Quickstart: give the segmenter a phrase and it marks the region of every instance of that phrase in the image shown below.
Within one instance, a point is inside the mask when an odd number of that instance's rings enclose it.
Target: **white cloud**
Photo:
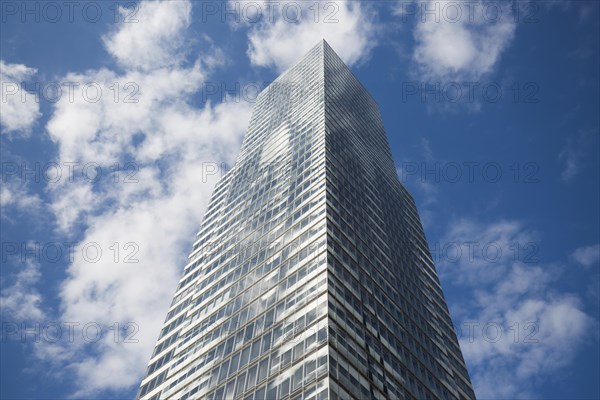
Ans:
[[[560,175],[560,179],[563,183],[568,182],[574,178],[579,172],[581,168],[580,162],[580,158],[579,153],[572,148],[567,147],[559,154],[559,159],[564,160],[564,168]]]
[[[285,70],[294,63],[321,40],[325,39],[342,59],[349,65],[359,63],[368,59],[372,49],[376,46],[377,27],[374,15],[365,4],[353,1],[334,1],[336,2],[318,3],[319,15],[315,16],[314,10],[317,3],[295,3],[304,7],[301,12],[301,19],[295,16],[285,17],[283,10],[286,3],[282,3],[273,14],[275,19],[264,18],[260,23],[252,24],[248,33],[249,46],[248,55],[253,65],[274,67],[280,72]]]
[[[539,291],[528,294],[529,298],[500,308],[497,314],[490,314],[485,317],[480,316],[475,319],[479,324],[474,330],[473,340],[464,333],[460,344],[469,367],[478,398],[512,398],[535,397],[535,387],[531,385],[531,381],[542,382],[550,377],[560,369],[570,364],[578,347],[587,336],[595,321],[582,311],[582,307],[578,299],[572,296],[544,297]],[[490,302],[507,302],[507,298],[496,293],[490,297]]]
[[[598,323],[585,313],[579,299],[574,294],[562,293],[552,288],[552,284],[560,277],[561,267],[557,265],[539,265],[537,258],[537,234],[527,230],[517,221],[501,221],[486,225],[473,220],[463,219],[452,223],[442,243],[475,243],[472,254],[463,244],[461,257],[442,255],[440,268],[444,278],[472,296],[465,297],[454,311],[455,322],[461,321],[459,335],[461,345],[478,398],[518,398],[535,396],[535,386],[530,382],[542,382],[572,361],[578,347],[586,338],[591,327]],[[489,249],[501,249],[503,256],[495,260],[495,252],[483,250],[487,244]]]
[[[211,53],[191,66],[165,60],[182,60],[185,47],[171,45],[182,40],[190,18],[191,6],[189,1],[140,2],[138,15],[139,23],[122,27],[105,38],[107,48],[125,69],[120,73],[105,69],[87,71],[83,74],[68,74],[63,81],[94,82],[107,88],[117,81],[122,85],[132,82],[139,88],[138,103],[115,102],[111,93],[94,103],[80,99],[70,102],[66,97],[57,102],[47,126],[48,133],[58,147],[59,163],[71,162],[83,165],[94,162],[104,173],[99,182],[62,180],[48,188],[60,232],[68,236],[83,232],[77,239],[80,244],[60,288],[61,320],[96,323],[108,327],[115,323],[133,322],[139,325],[138,344],[115,342],[110,334],[94,344],[74,342],[57,349],[55,345],[40,346],[37,351],[41,358],[56,362],[55,354],[60,353],[59,362],[75,376],[79,391],[73,395],[79,397],[95,395],[107,389],[123,389],[139,384],[157,337],[196,231],[218,175],[209,173],[214,165],[233,164],[249,121],[251,106],[244,102],[228,102],[196,108],[192,104],[192,95],[199,91],[206,76],[206,65],[213,65],[219,54]],[[95,263],[85,259],[81,251],[87,243],[102,250],[102,255]],[[127,171],[121,171],[117,180],[112,172],[116,164],[122,168],[130,161],[136,167],[132,182],[126,182]],[[126,255],[131,257],[140,262],[125,262]]]
[[[596,245],[585,246],[577,248],[572,254],[572,258],[577,262],[583,266],[588,267],[597,263],[600,259],[600,244],[594,244]]]
[[[589,152],[589,148],[591,143],[592,131],[583,131],[578,134],[568,137],[567,142],[559,154],[558,159],[564,162],[564,166],[560,176],[561,182],[566,183],[570,182],[573,178],[579,174],[584,166],[584,161]]]
[[[2,112],[0,114],[0,125],[4,134],[17,133],[24,135],[29,134],[33,125],[41,115],[38,102],[35,95],[22,90],[21,83],[28,80],[36,73],[35,69],[27,67],[21,64],[8,64],[0,59],[0,79],[1,87],[0,91]]]
[[[121,19],[129,21],[119,25],[116,31],[104,38],[104,42],[107,49],[118,61],[124,68],[137,68],[145,70],[153,68],[175,65],[182,60],[182,55],[176,51],[183,45],[183,31],[189,26],[191,19],[191,3],[187,1],[154,1],[141,3],[134,15],[131,14],[131,9],[119,7]]]
[[[500,14],[494,14],[494,10],[502,4],[495,2],[480,2],[472,3],[468,6],[463,3],[452,2],[444,0],[428,0],[430,1],[416,3],[418,11],[416,23],[413,33],[416,42],[413,54],[413,60],[417,65],[419,74],[426,80],[447,80],[451,81],[476,80],[491,72],[498,62],[502,53],[513,39],[516,26],[509,4],[500,8]],[[484,13],[488,4],[495,6],[489,12],[490,16],[486,17]],[[428,13],[424,10],[436,10],[432,13]]]
[[[538,236],[535,231],[526,230],[520,222],[509,220],[500,220],[490,224],[484,225],[472,219],[459,219],[453,221],[439,244],[440,273],[460,284],[468,284],[491,283],[503,278],[509,269],[511,261],[535,261],[539,257],[537,253],[538,245]]]
[[[39,292],[35,287],[41,276],[39,269],[39,263],[31,259],[27,259],[23,261],[24,269],[16,274],[13,284],[3,289],[0,299],[0,308],[5,315],[15,319],[14,323],[30,320],[39,321],[45,316],[41,308],[42,298]]]
[[[8,179],[2,182],[2,186],[0,189],[0,206],[2,210],[2,218],[10,218],[7,214],[9,207],[15,207],[17,210],[30,213],[38,212],[42,206],[42,202],[39,196],[35,194],[31,194],[24,182],[14,181]]]
[[[438,182],[434,179],[428,179],[424,175],[424,171],[432,166],[435,162],[433,151],[430,142],[427,138],[423,136],[416,147],[417,151],[421,153],[423,161],[405,160],[397,167],[397,173],[402,184],[408,188],[416,198],[421,222],[426,231],[435,221],[431,206],[437,202],[439,191]]]

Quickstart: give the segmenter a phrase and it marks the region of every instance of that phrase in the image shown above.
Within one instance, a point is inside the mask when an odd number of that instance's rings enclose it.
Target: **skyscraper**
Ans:
[[[237,163],[216,186],[138,394],[140,398],[247,399],[470,399],[475,398],[413,199],[398,180],[377,104],[324,40],[259,95]]]

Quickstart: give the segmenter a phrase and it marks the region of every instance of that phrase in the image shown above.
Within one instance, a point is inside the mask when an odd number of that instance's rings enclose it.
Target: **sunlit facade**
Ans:
[[[399,182],[376,103],[324,40],[260,94],[236,165],[218,182],[137,396],[146,399],[401,399],[473,399],[474,395],[413,200]]]

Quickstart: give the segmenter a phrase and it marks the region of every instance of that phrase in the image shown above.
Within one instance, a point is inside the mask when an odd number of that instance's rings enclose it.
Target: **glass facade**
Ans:
[[[473,391],[413,200],[398,179],[376,103],[324,40],[260,94],[236,165],[218,182],[137,396],[149,399],[383,399],[474,399]]]

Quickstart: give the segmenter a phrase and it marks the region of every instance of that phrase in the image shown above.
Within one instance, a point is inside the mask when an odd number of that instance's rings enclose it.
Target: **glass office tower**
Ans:
[[[413,199],[398,180],[377,104],[324,40],[260,94],[236,165],[220,180],[215,189],[138,394],[138,398],[215,399],[474,399],[474,394]]]

